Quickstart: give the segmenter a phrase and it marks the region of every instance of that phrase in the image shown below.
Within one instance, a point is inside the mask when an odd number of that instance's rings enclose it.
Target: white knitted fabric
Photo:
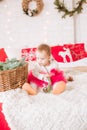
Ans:
[[[76,75],[73,82],[67,84],[67,88],[65,92],[59,95],[54,95],[51,93],[46,94],[46,93],[39,92],[37,95],[33,96],[28,95],[27,93],[20,89],[12,90],[5,92],[1,93],[0,96],[1,99],[3,103],[3,111],[5,115],[5,117],[11,129],[12,130],[87,130],[87,73],[82,73]]]

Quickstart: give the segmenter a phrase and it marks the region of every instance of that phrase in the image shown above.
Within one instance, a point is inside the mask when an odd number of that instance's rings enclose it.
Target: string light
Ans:
[[[8,4],[4,4],[3,6],[5,10],[7,19],[5,21],[5,25],[3,27],[7,35],[8,40],[7,38],[8,43],[7,48],[11,48],[12,44],[14,40],[12,37],[11,28],[10,30],[11,25],[11,21],[12,13],[9,9]]]
[[[45,11],[47,12],[45,13],[47,18],[47,20],[45,20],[45,25],[43,26],[44,38],[43,42],[47,43],[48,41],[48,30],[49,20],[48,15],[49,17],[50,13],[49,11]]]
[[[6,18],[4,19],[6,19],[4,24],[3,22],[3,29],[5,32],[7,36],[8,46],[11,47],[13,42],[14,41],[15,41],[13,37],[12,36],[11,26],[12,24],[11,23],[12,19],[12,15],[13,15],[9,8],[9,5],[8,4],[4,4],[3,6],[6,13]],[[43,27],[43,41],[46,42],[48,41],[48,27],[50,22],[49,19],[50,12],[48,11],[46,11],[45,14],[45,21]],[[32,2],[34,3],[31,2],[31,7],[34,8],[35,8],[36,4],[37,3]]]

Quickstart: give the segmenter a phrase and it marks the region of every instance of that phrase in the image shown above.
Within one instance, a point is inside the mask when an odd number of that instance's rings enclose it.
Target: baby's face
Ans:
[[[44,51],[39,52],[41,51],[37,51],[36,54],[38,64],[41,64],[39,65],[44,66],[49,65],[50,61],[50,56]]]

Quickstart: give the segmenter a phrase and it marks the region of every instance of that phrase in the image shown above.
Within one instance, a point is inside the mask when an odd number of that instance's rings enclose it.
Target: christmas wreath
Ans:
[[[32,16],[36,16],[37,15],[42,11],[43,5],[43,1],[41,0],[23,0],[22,5],[23,10],[25,13],[26,14],[32,17]],[[30,5],[31,5],[31,6],[30,7]]]
[[[64,13],[62,17],[63,18],[64,18],[68,15],[71,17],[72,16],[76,13],[78,13],[78,14],[82,12],[83,8],[83,4],[86,3],[86,0],[81,0],[76,3],[77,5],[77,7],[75,7],[71,10],[68,10],[64,3],[64,1],[62,2],[59,1],[61,0],[55,0],[54,4],[56,5],[56,10],[57,8],[59,12],[63,12]]]

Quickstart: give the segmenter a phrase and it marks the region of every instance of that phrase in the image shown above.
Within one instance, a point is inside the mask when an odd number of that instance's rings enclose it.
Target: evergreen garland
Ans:
[[[81,0],[76,3],[78,6],[73,8],[72,10],[68,10],[64,3],[65,2],[60,2],[60,0],[55,0],[54,5],[56,5],[56,9],[60,12],[63,12],[64,13],[62,17],[63,18],[65,18],[68,14],[70,17],[73,16],[76,12],[78,14],[82,12],[83,8],[84,7],[82,7],[85,2],[86,4],[86,0]]]
[[[23,65],[26,63],[25,60],[25,58],[20,59],[22,60],[16,60],[18,59],[14,58],[10,60],[8,59],[7,58],[6,62],[0,62],[0,71],[13,69]]]

